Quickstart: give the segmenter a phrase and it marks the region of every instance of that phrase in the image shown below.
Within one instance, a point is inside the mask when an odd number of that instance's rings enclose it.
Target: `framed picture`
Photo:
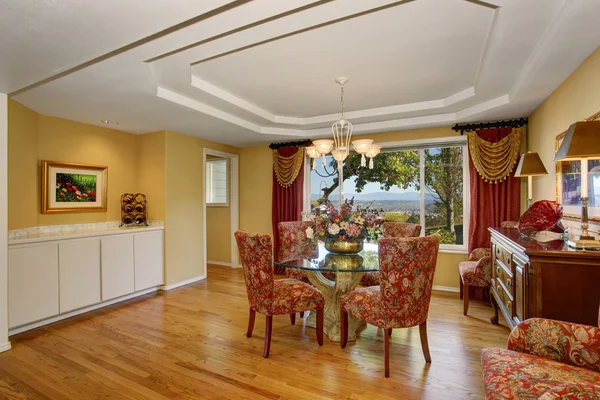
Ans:
[[[556,161],[556,196],[557,202],[563,205],[564,213],[564,218],[576,220],[581,220],[581,161]],[[600,159],[590,159],[588,162],[588,212],[590,221],[600,222]],[[555,153],[557,152],[566,135],[566,131],[557,136],[555,140]],[[600,120],[600,112],[586,119],[586,121],[593,121]]]
[[[107,208],[107,167],[42,160],[42,176],[41,177],[42,213],[64,213],[87,212],[105,212]]]

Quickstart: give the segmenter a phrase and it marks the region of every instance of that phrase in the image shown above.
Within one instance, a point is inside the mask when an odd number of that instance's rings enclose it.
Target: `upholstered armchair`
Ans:
[[[308,284],[294,279],[283,279],[275,280],[272,257],[273,249],[271,236],[262,234],[253,234],[243,231],[236,231],[235,236],[243,269],[250,309],[247,337],[251,337],[253,330],[256,311],[266,316],[265,342],[263,357],[268,358],[270,350],[272,325],[272,315],[289,314],[291,321],[294,325],[296,313],[312,310],[317,310],[317,326],[316,331],[318,344],[322,346],[323,340],[324,306],[325,300],[323,295],[319,290]]]
[[[381,278],[379,286],[362,287],[340,297],[341,326],[341,347],[345,348],[348,338],[348,314],[385,330],[384,339],[385,377],[389,377],[390,337],[393,329],[419,326],[422,349],[426,363],[431,362],[428,344],[426,324],[440,241],[440,235],[414,238],[383,238],[379,240],[379,257]]]
[[[293,221],[291,222],[282,222],[278,223],[278,231],[280,242],[279,260],[283,262],[288,261],[295,261],[300,263],[302,259],[309,258],[318,258],[318,245],[316,241],[309,239],[306,235],[306,229],[312,226],[312,222],[308,221]],[[286,277],[296,279],[304,282],[309,283],[307,276],[303,271],[289,268],[285,268],[285,273]]]
[[[507,349],[493,348],[483,349],[481,355],[487,399],[600,399],[600,329],[595,327],[546,319],[534,318],[519,323],[512,331],[509,337]]]
[[[421,225],[415,224],[391,222],[383,222],[383,229],[384,237],[394,237],[398,238],[419,237],[422,229]],[[363,275],[360,285],[364,287],[379,285],[380,277],[380,272],[370,272]]]
[[[490,287],[491,285],[492,270],[491,251],[487,248],[477,248],[470,253],[468,261],[466,261],[459,263],[459,270],[461,282],[460,289],[460,294],[463,301],[463,314],[467,316],[469,304],[469,286],[486,287]]]

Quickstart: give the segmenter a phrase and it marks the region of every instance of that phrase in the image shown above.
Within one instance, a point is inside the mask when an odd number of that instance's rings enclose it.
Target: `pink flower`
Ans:
[[[346,230],[347,235],[353,237],[358,237],[361,233],[361,231],[359,227],[355,224],[350,224]]]

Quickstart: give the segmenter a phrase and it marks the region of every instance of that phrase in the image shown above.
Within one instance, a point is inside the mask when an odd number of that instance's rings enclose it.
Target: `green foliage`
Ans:
[[[403,212],[387,212],[383,214],[382,219],[385,221],[402,223],[406,223],[408,221],[409,217],[410,216]]]
[[[96,202],[96,194],[97,178],[95,175],[75,174],[58,173],[56,177],[56,200],[60,202]]]
[[[426,235],[439,234],[441,238],[440,239],[440,243],[443,244],[456,244],[456,235],[446,229],[438,227],[433,228],[425,229]]]

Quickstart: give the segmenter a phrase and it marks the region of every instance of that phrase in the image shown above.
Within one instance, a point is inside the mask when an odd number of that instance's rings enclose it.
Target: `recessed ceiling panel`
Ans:
[[[440,99],[450,96],[474,85],[489,29],[493,18],[493,10],[460,0],[420,0],[378,13],[368,15],[269,43],[193,66],[192,74],[274,114],[296,117],[306,117],[338,112],[339,108],[339,88],[334,81],[335,76],[345,75],[351,79],[346,89],[346,110],[350,111]]]

